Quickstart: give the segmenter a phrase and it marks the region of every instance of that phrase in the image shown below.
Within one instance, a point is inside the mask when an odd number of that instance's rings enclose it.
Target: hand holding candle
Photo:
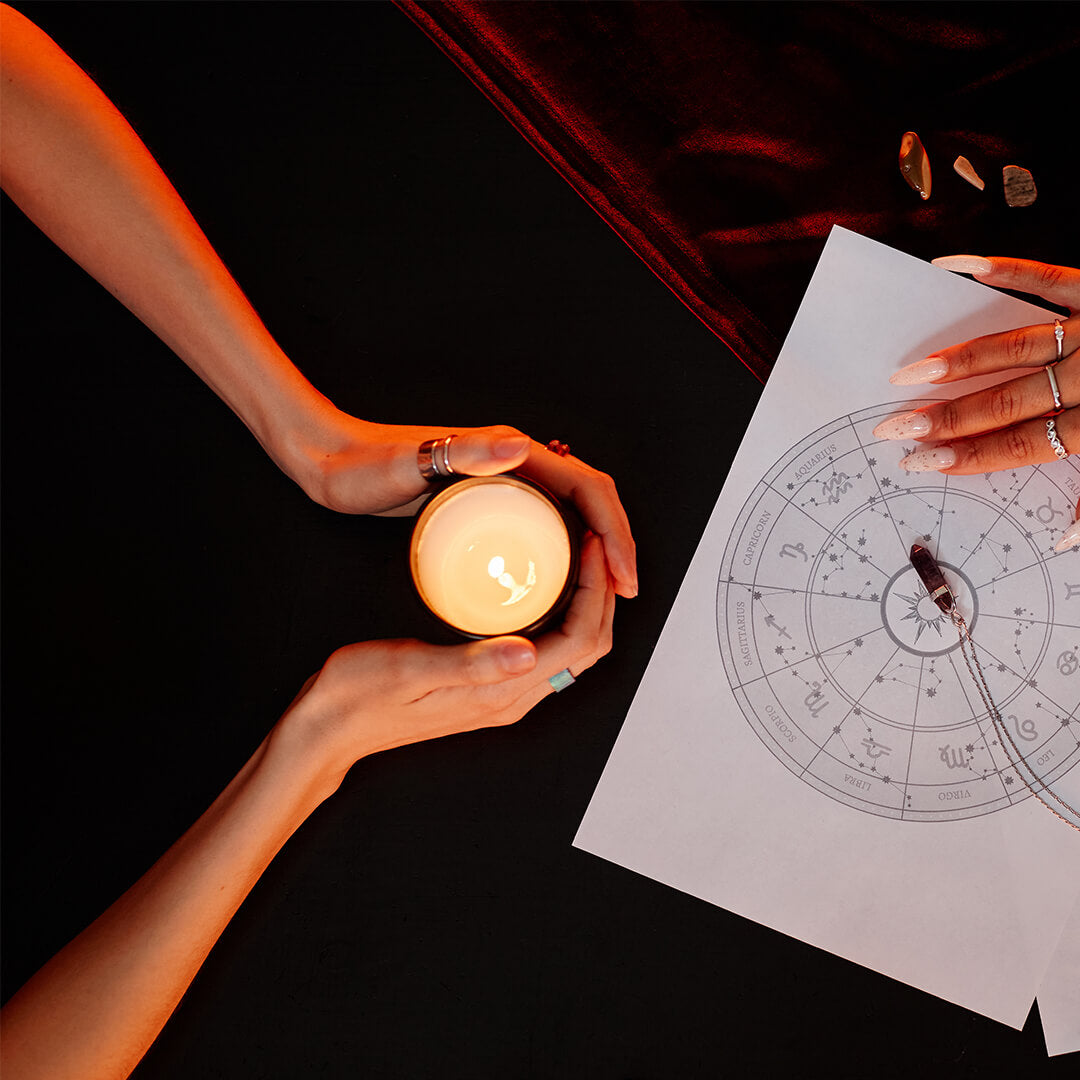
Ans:
[[[303,438],[291,435],[279,454],[271,451],[277,462],[318,503],[344,513],[414,514],[430,492],[430,485],[421,477],[417,465],[417,450],[424,441],[455,434],[449,453],[454,475],[491,477],[511,470],[540,484],[558,498],[575,506],[587,528],[603,538],[605,553],[618,596],[634,597],[638,588],[635,545],[628,520],[611,477],[575,457],[554,454],[512,427],[498,426],[479,428],[441,428],[379,424],[362,421],[327,404]]]

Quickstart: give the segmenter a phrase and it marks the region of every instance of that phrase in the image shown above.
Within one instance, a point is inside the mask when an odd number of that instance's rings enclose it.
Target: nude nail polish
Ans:
[[[989,273],[992,269],[992,263],[986,258],[970,255],[955,255],[936,258],[931,261],[934,266],[956,273],[962,273],[976,275]]]
[[[889,379],[890,383],[903,386],[920,384],[933,381],[944,377],[948,371],[948,361],[942,356],[932,356],[906,366],[895,372]]]
[[[905,414],[888,418],[873,429],[873,436],[878,439],[895,440],[924,437],[928,435],[932,425],[929,417],[924,413],[916,411]]]
[[[1055,545],[1055,551],[1062,552],[1078,546],[1080,546],[1080,522],[1074,522],[1062,535],[1058,542]]]
[[[956,453],[951,447],[945,446],[920,449],[909,454],[899,462],[899,466],[909,472],[921,472],[941,470],[952,467],[956,462]]]

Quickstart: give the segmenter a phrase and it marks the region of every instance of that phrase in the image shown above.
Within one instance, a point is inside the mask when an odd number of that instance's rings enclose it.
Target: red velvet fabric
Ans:
[[[1076,261],[1075,188],[1064,140],[1077,97],[1080,38],[1076,5],[1031,3],[580,3],[399,0],[399,5],[457,64],[664,282],[713,330],[751,371],[764,381],[831,225],[840,224],[925,258],[948,253],[1009,254],[1055,262]],[[932,161],[932,197],[924,203],[902,180],[896,160],[904,131],[918,131]],[[1030,209],[1008,208],[1002,195],[1001,168],[1021,164],[1034,173],[1040,198]],[[966,155],[987,182],[981,193],[952,172],[956,156]]]

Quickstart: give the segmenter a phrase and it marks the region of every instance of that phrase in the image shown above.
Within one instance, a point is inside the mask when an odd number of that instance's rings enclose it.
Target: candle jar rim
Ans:
[[[476,640],[507,635],[516,636],[533,636],[549,626],[564,612],[577,585],[583,524],[572,506],[565,504],[549,490],[537,481],[513,471],[487,476],[465,476],[444,481],[420,509],[410,537],[409,550],[409,567],[412,584],[426,611],[444,627],[465,638]],[[569,547],[569,562],[565,580],[558,596],[544,612],[526,626],[493,634],[479,633],[462,628],[442,616],[429,605],[419,584],[416,563],[419,538],[424,526],[439,505],[446,501],[456,488],[508,483],[533,491],[550,504],[565,528]]]

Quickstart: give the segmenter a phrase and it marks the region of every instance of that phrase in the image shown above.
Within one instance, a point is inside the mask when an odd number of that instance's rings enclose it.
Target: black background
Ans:
[[[666,1078],[759,1075],[931,1076],[1064,1075],[1076,1059],[1047,1061],[1035,1012],[1021,1034],[655,883],[570,847],[761,387],[538,156],[422,33],[391,4],[18,4],[94,77],[143,137],[282,346],[317,387],[356,416],[399,423],[513,424],[543,441],[556,436],[616,479],[639,543],[640,597],[618,604],[614,653],[518,725],[394,751],[361,762],[265,872],[136,1075],[140,1077],[541,1077]],[[3,212],[4,490],[4,996],[118,896],[211,803],[328,652],[346,642],[418,632],[404,561],[408,522],[336,515],[313,504],[274,467],[240,422],[147,330],[35,230],[5,197]],[[799,301],[792,291],[768,299],[781,338]]]

